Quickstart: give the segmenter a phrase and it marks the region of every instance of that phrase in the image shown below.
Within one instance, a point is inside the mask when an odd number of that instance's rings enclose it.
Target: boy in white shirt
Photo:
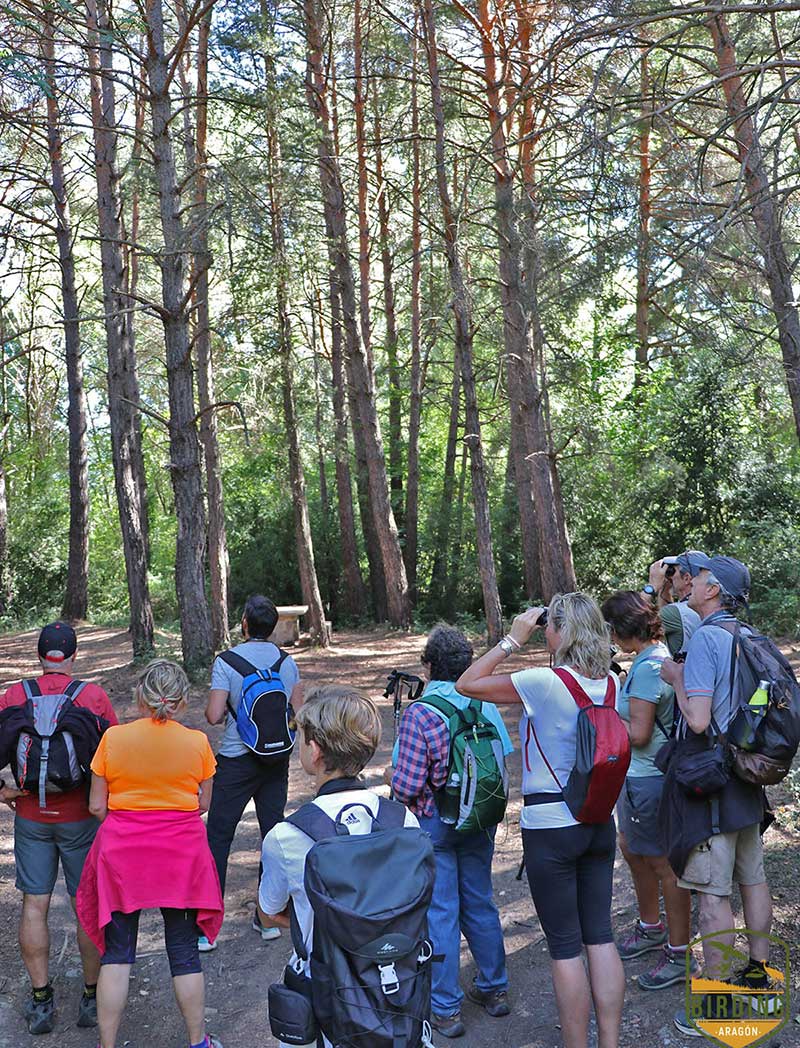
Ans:
[[[314,779],[316,795],[313,803],[334,820],[346,806],[353,805],[343,820],[350,834],[369,833],[373,824],[365,809],[377,815],[380,796],[366,789],[357,777],[375,753],[380,739],[380,722],[377,710],[371,699],[346,686],[328,685],[312,692],[296,715],[300,761],[304,771]],[[265,838],[262,851],[263,874],[260,885],[258,908],[260,920],[265,927],[289,928],[289,901],[293,903],[307,955],[311,954],[313,931],[313,913],[304,888],[305,860],[314,842],[288,821],[275,826]],[[406,812],[405,827],[415,827],[419,823],[413,814]],[[297,955],[293,953],[292,966],[299,968]],[[305,974],[309,975],[309,963],[306,959],[304,966]]]

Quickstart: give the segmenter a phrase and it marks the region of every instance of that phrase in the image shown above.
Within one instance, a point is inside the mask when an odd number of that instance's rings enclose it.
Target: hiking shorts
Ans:
[[[522,830],[524,857],[532,898],[553,959],[569,959],[581,955],[583,945],[596,945],[614,942],[611,924],[611,905],[616,838],[614,818],[603,824],[583,824],[555,828]]]
[[[724,897],[731,895],[733,882],[742,885],[762,884],[766,881],[763,858],[763,850],[759,824],[755,824],[737,831],[719,834],[697,845],[690,854],[682,875],[677,882],[680,887],[703,893]]]
[[[202,971],[198,948],[197,910],[188,909],[160,908],[164,924],[165,943],[172,977],[198,973]],[[101,965],[135,963],[141,910],[128,913],[113,910],[110,923],[105,926],[105,950],[101,959]]]
[[[60,859],[68,892],[71,897],[75,897],[86,857],[99,827],[95,818],[63,823],[44,823],[23,818],[17,815],[14,824],[14,852],[16,868],[16,888],[26,894],[35,895],[50,895],[55,887]]]
[[[659,775],[642,777],[626,777],[616,808],[618,831],[624,834],[627,850],[634,855],[649,856],[662,856],[667,854],[659,827],[658,812],[665,778]]]

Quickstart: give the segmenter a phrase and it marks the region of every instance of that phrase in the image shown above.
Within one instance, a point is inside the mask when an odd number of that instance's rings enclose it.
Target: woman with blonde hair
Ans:
[[[597,1019],[599,1048],[617,1048],[625,984],[624,973],[611,928],[611,901],[616,839],[613,817],[602,823],[579,823],[561,794],[575,764],[579,707],[571,692],[580,691],[595,705],[610,704],[620,685],[611,668],[609,631],[595,601],[581,592],[554,596],[548,608],[532,608],[515,618],[510,633],[466,670],[457,682],[458,692],[483,701],[524,706],[519,728],[523,752],[523,807],[520,821],[525,861],[531,892],[551,957],[552,975],[565,1048],[587,1048],[590,1010],[593,1000]],[[503,660],[523,647],[546,613],[546,643],[553,661],[553,668],[533,667],[510,674],[495,673]],[[586,947],[588,976],[581,956]]]
[[[218,877],[201,817],[210,804],[215,761],[205,733],[184,727],[177,720],[186,709],[190,682],[176,663],[156,658],[141,673],[134,693],[142,718],[114,729],[103,737],[92,762],[92,780],[89,809],[102,823],[86,862],[77,895],[78,918],[102,955],[97,994],[100,1048],[114,1048],[127,996],[131,965],[135,962],[140,910],[157,907],[161,909],[174,992],[187,1029],[191,1048],[223,1048],[217,1039],[204,1034],[204,982],[197,945],[198,933],[214,940],[222,924],[223,906]]]

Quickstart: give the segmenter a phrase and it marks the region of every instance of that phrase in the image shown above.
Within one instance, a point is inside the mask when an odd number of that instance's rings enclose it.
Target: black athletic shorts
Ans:
[[[558,828],[522,830],[525,864],[533,901],[553,959],[567,959],[580,956],[583,945],[594,945],[612,942],[611,907],[614,863],[616,848],[616,829],[613,818],[602,824],[582,824]]]
[[[202,972],[198,949],[197,911],[161,908],[161,912],[164,923],[165,943],[172,977]],[[105,926],[105,951],[101,959],[101,964],[134,964],[136,956],[140,911],[125,913],[114,911],[109,924]]]

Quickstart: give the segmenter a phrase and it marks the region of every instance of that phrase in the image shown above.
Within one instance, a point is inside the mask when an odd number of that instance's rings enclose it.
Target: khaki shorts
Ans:
[[[680,887],[722,897],[731,895],[733,881],[741,885],[752,885],[765,883],[762,844],[759,825],[755,824],[738,831],[716,835],[696,846],[691,852],[682,876],[677,882]]]

